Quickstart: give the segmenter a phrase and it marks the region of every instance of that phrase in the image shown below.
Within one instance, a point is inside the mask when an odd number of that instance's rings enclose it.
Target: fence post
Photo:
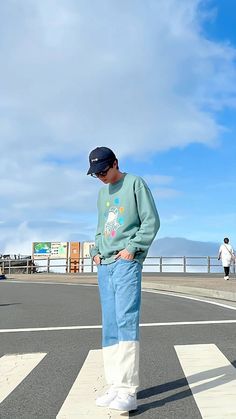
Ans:
[[[29,259],[27,259],[26,273],[29,274]]]
[[[9,259],[9,274],[11,274],[11,259]]]
[[[93,258],[91,258],[91,271],[93,274]]]
[[[72,260],[71,262],[71,257],[68,257],[67,262],[67,266],[66,270],[67,268],[67,273],[71,273],[72,269],[71,270],[72,267],[71,266]]]
[[[50,273],[50,257],[48,257],[47,260],[47,273]]]
[[[36,273],[36,267],[34,262],[34,258],[32,256],[30,266],[30,274],[32,274]]]
[[[183,268],[185,274],[186,272],[186,256],[183,256]]]
[[[232,264],[233,268],[233,273],[234,275],[236,271],[235,268],[236,260],[235,258]]]
[[[162,273],[162,257],[160,257],[160,273]]]
[[[208,256],[207,259],[208,273],[212,272],[211,271],[211,267],[210,256]]]

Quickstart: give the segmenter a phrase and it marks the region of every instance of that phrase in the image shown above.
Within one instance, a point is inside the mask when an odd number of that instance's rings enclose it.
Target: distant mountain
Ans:
[[[170,257],[181,256],[217,256],[220,244],[221,243],[209,242],[205,242],[189,240],[184,238],[179,238],[165,237],[167,238],[162,238],[154,241],[149,251],[149,256],[166,256]]]

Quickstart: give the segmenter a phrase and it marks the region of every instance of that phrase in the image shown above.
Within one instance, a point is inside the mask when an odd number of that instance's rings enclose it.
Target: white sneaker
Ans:
[[[100,396],[96,399],[96,405],[100,407],[108,407],[113,400],[115,399],[118,393],[117,391],[116,391],[112,388],[110,388],[104,395]]]
[[[229,276],[225,276],[224,278],[225,280],[229,280]]]
[[[117,397],[110,403],[109,408],[122,411],[129,411],[136,410],[137,408],[137,399],[136,394],[130,394],[122,393],[118,393]]]

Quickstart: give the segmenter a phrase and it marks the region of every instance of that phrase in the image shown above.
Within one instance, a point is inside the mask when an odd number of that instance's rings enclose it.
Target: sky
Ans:
[[[137,174],[146,180],[153,194],[161,220],[161,227],[156,238],[179,237],[200,241],[220,242],[227,235],[236,248],[236,172],[235,168],[236,142],[236,4],[233,0],[103,0],[10,0],[0,2],[0,142],[1,146],[0,183],[0,253],[15,253],[30,254],[32,241],[82,241],[93,240],[97,222],[96,203],[100,181],[86,175],[89,151],[98,146],[112,147],[118,158],[121,171]]]

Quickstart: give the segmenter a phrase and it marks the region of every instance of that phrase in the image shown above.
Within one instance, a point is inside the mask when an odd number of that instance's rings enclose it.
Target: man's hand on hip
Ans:
[[[94,261],[96,265],[100,265],[101,261],[101,259],[100,255],[96,255],[93,257],[93,261]]]
[[[115,259],[120,259],[118,258],[132,260],[134,259],[134,255],[131,253],[129,253],[127,249],[124,249],[120,251],[119,252],[115,257]]]

